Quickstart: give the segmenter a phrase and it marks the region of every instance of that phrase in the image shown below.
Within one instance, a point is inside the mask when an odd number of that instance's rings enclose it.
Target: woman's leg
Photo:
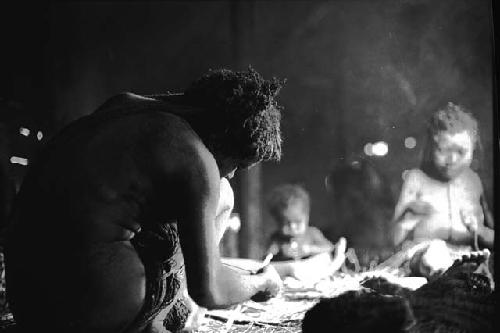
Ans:
[[[128,242],[116,242],[108,244],[101,244],[94,247],[86,259],[84,270],[85,292],[81,303],[82,319],[82,324],[86,332],[104,332],[108,333],[123,332],[133,323],[143,307],[146,293],[146,285],[145,268],[133,246]]]

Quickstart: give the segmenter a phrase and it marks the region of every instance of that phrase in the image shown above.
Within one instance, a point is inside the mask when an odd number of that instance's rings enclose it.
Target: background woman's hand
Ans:
[[[465,210],[461,209],[460,212],[461,220],[469,232],[477,232],[479,227],[479,218],[473,211]]]
[[[414,215],[427,217],[431,215],[434,211],[435,210],[430,203],[418,200],[414,200],[416,201],[411,201],[407,206],[405,210],[405,211],[410,213]]]

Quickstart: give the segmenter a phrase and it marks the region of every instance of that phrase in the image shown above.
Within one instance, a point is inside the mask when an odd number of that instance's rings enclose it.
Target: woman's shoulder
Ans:
[[[130,92],[122,92],[111,97],[95,111],[92,114],[107,114],[111,116],[118,116],[133,115],[145,118],[151,118],[160,119],[158,126],[164,126],[165,124],[176,123],[187,123],[181,115],[183,113],[175,109],[182,109],[184,113],[188,113],[183,109],[189,109],[189,107],[180,105],[175,105],[146,96],[141,95]],[[162,123],[161,119],[165,119],[166,121]]]
[[[461,181],[466,184],[466,186],[470,187],[479,191],[482,191],[482,184],[481,180],[479,176],[476,172],[469,168],[468,168],[464,170],[460,176]]]
[[[471,168],[467,168],[463,171],[462,175],[468,179],[472,181],[480,181],[480,178],[477,172],[473,171]]]

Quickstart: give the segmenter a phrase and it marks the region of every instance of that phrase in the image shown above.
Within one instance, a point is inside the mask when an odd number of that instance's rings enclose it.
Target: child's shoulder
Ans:
[[[316,234],[320,233],[322,234],[321,230],[318,228],[314,226],[308,226],[306,232],[312,234]]]
[[[320,239],[324,238],[324,234],[323,233],[319,228],[313,226],[309,226],[306,230],[306,232],[304,236],[307,238],[314,239]]]

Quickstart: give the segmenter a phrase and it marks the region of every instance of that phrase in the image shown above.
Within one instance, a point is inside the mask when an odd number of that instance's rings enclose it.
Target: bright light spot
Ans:
[[[37,138],[40,142],[41,141],[43,137],[43,133],[40,131],[39,130],[37,134]]]
[[[233,215],[229,218],[227,227],[233,231],[237,232],[238,231],[240,230],[241,225],[241,221],[238,214],[231,214]]]
[[[405,147],[409,149],[412,149],[416,147],[416,139],[413,137],[407,137],[406,139],[405,137],[404,143]]]
[[[19,131],[21,135],[25,136],[29,136],[30,132],[30,130],[28,128],[20,127]]]
[[[366,145],[365,143],[364,149],[364,153],[368,156],[372,156],[373,154],[373,147],[372,143],[367,143]]]
[[[14,164],[18,164],[26,166],[27,164],[28,166],[28,159],[15,156],[13,156],[10,158],[10,162]]]
[[[383,156],[387,154],[388,152],[388,145],[387,143],[383,141],[381,141],[374,143],[372,146],[372,151],[373,155],[379,156]]]

